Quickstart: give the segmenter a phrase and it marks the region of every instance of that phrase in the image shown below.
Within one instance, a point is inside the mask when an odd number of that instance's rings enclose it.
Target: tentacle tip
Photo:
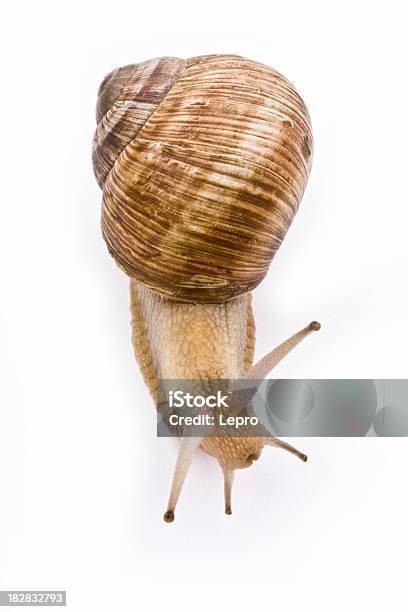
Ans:
[[[314,331],[316,331],[320,330],[321,326],[321,324],[320,323],[316,321],[313,321],[309,324],[309,328]]]
[[[225,510],[225,514],[230,515],[232,515],[232,511],[231,507],[226,507]]]
[[[165,522],[168,523],[170,523],[174,521],[175,516],[174,511],[167,510],[163,517]]]

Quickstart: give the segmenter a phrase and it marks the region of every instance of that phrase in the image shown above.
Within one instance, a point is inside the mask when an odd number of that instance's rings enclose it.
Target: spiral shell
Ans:
[[[124,67],[109,74],[101,84],[97,106],[97,125],[93,146],[93,161],[96,178],[103,189],[102,231],[110,252],[122,269],[130,276],[171,299],[188,302],[222,302],[254,289],[263,278],[291,223],[303,194],[310,170],[313,144],[310,120],[306,107],[291,83],[281,74],[266,66],[237,56],[215,55],[188,59],[162,58]]]

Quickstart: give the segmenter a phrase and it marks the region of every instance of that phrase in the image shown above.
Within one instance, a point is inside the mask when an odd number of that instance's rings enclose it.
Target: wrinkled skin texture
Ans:
[[[132,340],[136,356],[144,378],[155,400],[157,396],[157,379],[192,379],[196,380],[245,378],[250,375],[254,351],[255,331],[250,294],[235,299],[223,304],[207,304],[203,305],[183,304],[170,301],[135,281],[131,281]],[[249,467],[259,457],[265,442],[262,437],[224,437],[209,437],[202,440],[200,448],[217,459],[223,469],[236,469]]]

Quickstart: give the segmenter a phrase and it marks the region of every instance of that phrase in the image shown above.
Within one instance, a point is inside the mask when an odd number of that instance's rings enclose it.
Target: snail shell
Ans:
[[[102,231],[109,250],[120,267],[131,277],[170,299],[183,302],[219,303],[250,291],[261,282],[296,213],[305,188],[310,170],[313,144],[310,119],[304,103],[291,83],[278,72],[259,63],[230,55],[211,55],[184,60],[166,57],[123,67],[110,73],[100,85],[97,107],[97,124],[93,145],[93,162],[96,179],[103,190]]]

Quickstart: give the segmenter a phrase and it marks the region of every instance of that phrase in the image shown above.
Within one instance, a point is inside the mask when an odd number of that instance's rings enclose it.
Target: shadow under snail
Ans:
[[[142,374],[155,400],[159,379],[262,379],[297,344],[320,325],[314,321],[253,365],[255,331],[250,292],[261,282],[296,213],[306,185],[311,166],[313,144],[309,112],[293,86],[283,75],[265,65],[233,55],[208,55],[184,60],[168,56],[118,68],[106,76],[99,89],[96,114],[97,126],[93,143],[93,167],[98,182],[103,191],[102,230],[108,249],[120,268],[130,277],[131,311],[134,349]],[[231,489],[235,469],[249,467],[267,444],[286,449],[306,462],[306,456],[283,441],[268,435],[259,437],[187,437],[181,441],[165,521],[173,521],[176,504],[195,450],[199,448],[217,459],[224,473],[226,514],[231,514]]]

